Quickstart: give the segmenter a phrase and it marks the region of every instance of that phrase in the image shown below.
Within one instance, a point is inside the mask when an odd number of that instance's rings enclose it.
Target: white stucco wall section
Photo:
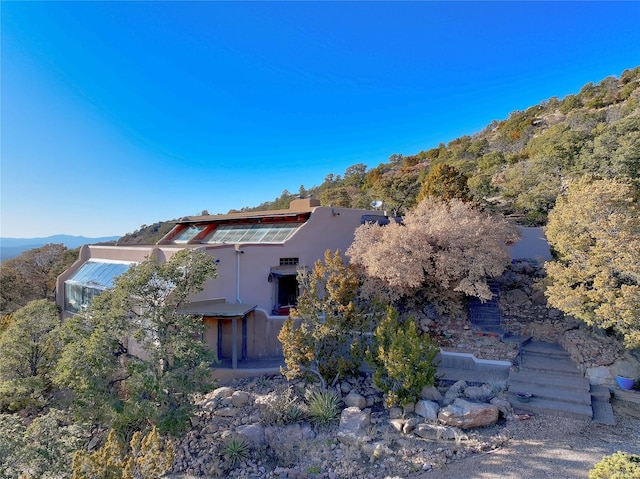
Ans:
[[[547,261],[552,259],[550,247],[542,228],[538,227],[524,227],[518,226],[521,236],[521,240],[510,247],[511,257],[514,259],[536,259],[542,262]]]

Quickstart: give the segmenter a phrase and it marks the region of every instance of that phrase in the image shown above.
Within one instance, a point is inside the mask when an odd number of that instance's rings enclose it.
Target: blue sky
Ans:
[[[595,82],[640,64],[640,2],[350,2],[1,2],[1,237],[34,237],[62,233],[88,236],[121,235],[146,224],[202,212],[221,213],[273,199],[284,191],[321,184],[328,173],[343,174],[347,167],[361,162],[373,168],[395,153],[409,155],[478,131],[491,122],[555,96],[561,98]]]

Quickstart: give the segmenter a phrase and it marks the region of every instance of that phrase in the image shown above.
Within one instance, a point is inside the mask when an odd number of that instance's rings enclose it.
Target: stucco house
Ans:
[[[65,317],[78,313],[89,304],[94,296],[113,285],[113,280],[133,264],[154,256],[159,261],[167,260],[178,251],[185,248],[199,249],[213,256],[217,263],[217,277],[208,281],[203,291],[191,299],[184,312],[202,315],[206,328],[204,340],[223,359],[231,359],[232,368],[236,368],[239,360],[281,357],[282,351],[277,336],[290,308],[296,304],[299,291],[296,276],[298,267],[311,267],[327,250],[344,252],[352,242],[355,229],[364,222],[385,222],[389,220],[379,211],[322,206],[315,198],[294,199],[288,209],[220,215],[185,217],[176,222],[175,227],[155,245],[139,246],[106,246],[86,245],[81,248],[78,260],[57,279],[57,302]]]

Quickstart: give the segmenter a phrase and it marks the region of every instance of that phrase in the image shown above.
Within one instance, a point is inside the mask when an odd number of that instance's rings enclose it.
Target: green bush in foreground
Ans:
[[[420,335],[414,320],[410,318],[401,325],[398,320],[398,313],[390,307],[386,319],[382,321],[374,333],[374,344],[369,358],[375,369],[373,378],[375,385],[387,394],[386,403],[389,407],[399,404],[403,406],[420,399],[423,387],[432,386],[435,382],[437,369],[435,358],[439,351],[437,344],[427,335]]]
[[[609,456],[606,456],[598,463],[594,467],[589,473],[589,479],[640,479],[640,456],[633,455],[620,451]]]
[[[74,454],[72,462],[72,479],[155,479],[161,477],[171,468],[175,456],[174,447],[171,441],[160,436],[156,427],[153,427],[151,431],[144,436],[138,431],[134,433],[128,448],[118,440],[116,432],[111,430],[103,447],[91,453],[80,449]]]

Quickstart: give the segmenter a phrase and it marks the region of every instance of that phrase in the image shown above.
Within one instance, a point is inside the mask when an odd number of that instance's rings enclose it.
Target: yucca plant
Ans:
[[[223,455],[229,469],[234,469],[243,461],[249,457],[249,445],[242,438],[234,437],[229,440],[225,445],[223,451]]]
[[[311,391],[308,395],[307,401],[308,405],[308,413],[311,421],[316,425],[325,426],[337,420],[340,414],[342,401],[340,395],[334,390],[320,390],[316,389]]]

